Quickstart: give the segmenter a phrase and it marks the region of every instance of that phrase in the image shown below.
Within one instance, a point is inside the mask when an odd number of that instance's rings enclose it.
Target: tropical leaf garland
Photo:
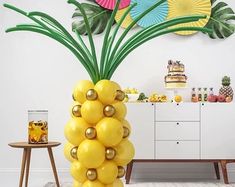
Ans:
[[[233,10],[227,4],[223,2],[219,2],[216,0],[211,0],[212,6],[213,7],[212,10],[211,16],[209,21],[205,27],[213,30],[213,32],[211,33],[206,33],[208,34],[210,38],[214,39],[217,38],[224,39],[232,35],[235,31],[235,24],[231,23],[231,20],[235,20],[235,15]]]
[[[91,32],[94,34],[99,34],[103,32],[104,31],[109,20],[112,12],[108,10],[94,4],[85,3],[81,3],[81,5],[85,12],[88,18],[88,21],[91,28]],[[75,11],[75,12],[72,17],[75,19],[72,24],[72,29],[75,33],[75,29],[79,34],[83,35],[86,35],[87,33],[87,32],[85,24],[81,11],[77,8]]]

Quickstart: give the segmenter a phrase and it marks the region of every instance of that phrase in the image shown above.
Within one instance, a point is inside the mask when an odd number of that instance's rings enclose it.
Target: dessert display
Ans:
[[[165,87],[168,88],[182,88],[186,87],[187,77],[184,73],[185,72],[185,68],[183,64],[178,61],[169,60],[168,63],[167,70],[168,68],[168,73],[165,77]]]
[[[48,125],[47,121],[43,121],[41,120],[39,121],[30,121],[28,125],[28,142],[31,143],[35,144],[44,143],[48,143]]]

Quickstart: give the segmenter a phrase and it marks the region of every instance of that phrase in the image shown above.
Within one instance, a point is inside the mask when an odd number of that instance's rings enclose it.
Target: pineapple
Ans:
[[[65,156],[71,163],[71,167],[70,171],[74,181],[73,187],[83,186],[84,187],[123,187],[122,181],[119,179],[125,175],[125,166],[134,158],[134,148],[132,144],[128,139],[131,132],[130,124],[125,120],[126,112],[126,105],[122,102],[125,96],[118,84],[110,80],[117,68],[123,61],[127,55],[140,45],[153,38],[172,32],[191,30],[207,32],[211,32],[211,29],[196,27],[186,27],[180,26],[176,28],[171,27],[180,23],[187,23],[207,18],[206,16],[198,15],[179,17],[161,23],[161,25],[154,25],[136,33],[128,40],[124,40],[131,28],[142,18],[156,7],[168,0],[160,0],[154,5],[148,9],[132,22],[128,28],[117,38],[117,34],[123,21],[130,11],[136,4],[130,5],[120,21],[112,31],[114,20],[121,0],[118,0],[107,25],[104,37],[100,61],[97,58],[96,51],[88,18],[82,4],[74,0],[68,0],[68,3],[75,5],[80,12],[84,19],[85,26],[89,40],[89,46],[87,46],[79,33],[75,29],[76,39],[61,24],[52,17],[42,12],[30,12],[28,13],[9,4],[4,4],[5,7],[25,16],[35,22],[34,24],[22,24],[12,28],[7,29],[6,32],[21,31],[29,31],[38,33],[49,37],[59,42],[71,51],[85,68],[91,79],[80,81],[75,87],[73,94],[74,103],[70,110],[71,118],[65,127],[64,133],[67,141],[64,147],[64,152]]]
[[[231,82],[230,77],[226,76],[224,76],[222,80],[222,86],[219,91],[220,96],[221,95],[224,95],[226,99],[227,98],[231,98],[232,101],[233,97],[233,90],[231,86],[230,87]]]

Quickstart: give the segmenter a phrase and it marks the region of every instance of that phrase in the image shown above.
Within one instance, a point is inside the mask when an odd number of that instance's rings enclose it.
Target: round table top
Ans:
[[[15,142],[13,143],[9,143],[8,145],[15,148],[42,148],[55,147],[60,145],[62,143],[58,142],[50,142],[43,144],[30,144],[27,142]]]

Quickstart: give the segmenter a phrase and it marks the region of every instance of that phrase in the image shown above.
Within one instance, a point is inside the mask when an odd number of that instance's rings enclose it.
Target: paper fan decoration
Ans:
[[[107,9],[113,10],[115,6],[116,2],[116,0],[96,0],[97,3],[101,6]],[[132,0],[121,0],[119,7],[119,9],[121,9],[125,8],[130,5],[130,1]]]
[[[168,18],[166,19],[171,19],[176,17],[192,15],[205,15],[209,16],[205,19],[200,19],[199,21],[188,23],[180,24],[174,27],[185,26],[204,27],[207,23],[209,20],[211,13],[211,0],[168,0],[169,7],[169,11]],[[190,35],[195,33],[199,31],[180,31],[175,33],[183,35]]]
[[[133,20],[130,15],[130,13],[129,13],[124,20],[121,25],[121,27],[126,28],[133,22]],[[117,13],[115,17],[116,22],[118,23],[121,19],[124,14],[128,8],[129,6],[125,8],[117,11]]]
[[[159,23],[163,22],[166,18],[168,14],[168,4],[169,3],[165,2],[163,3],[150,12],[139,21],[136,23],[140,26],[145,28],[146,27]],[[131,4],[136,3],[137,3],[137,7],[136,5],[130,12],[132,19],[135,19],[146,10],[158,2],[160,0],[131,0]]]

